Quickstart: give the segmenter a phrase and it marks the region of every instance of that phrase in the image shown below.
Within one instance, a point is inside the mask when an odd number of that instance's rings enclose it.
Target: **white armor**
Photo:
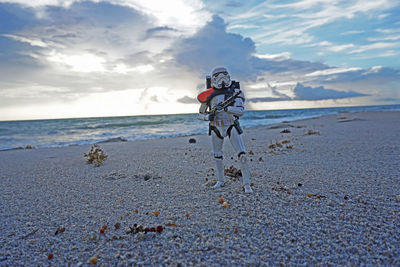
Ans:
[[[240,90],[238,83],[231,81],[228,72],[225,68],[216,68],[212,73],[211,84],[215,90],[213,92],[209,97],[207,102],[201,104],[198,116],[198,120],[210,121],[210,132],[212,140],[213,152],[216,163],[217,176],[218,180],[214,187],[215,188],[222,187],[225,182],[223,160],[223,143],[225,137],[229,137],[231,144],[238,154],[238,156],[242,173],[244,190],[247,194],[253,192],[250,185],[250,175],[247,163],[246,152],[241,135],[242,131],[238,123],[238,118],[244,114],[244,94]],[[241,92],[234,100],[232,104],[221,110],[217,110],[215,114],[211,114],[206,110],[215,108],[221,103],[225,101],[227,97],[239,91]]]

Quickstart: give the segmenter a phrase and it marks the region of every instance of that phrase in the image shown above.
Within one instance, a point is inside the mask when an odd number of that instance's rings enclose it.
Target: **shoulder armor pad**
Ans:
[[[209,89],[205,91],[204,91],[197,96],[198,101],[202,103],[206,103],[209,96],[214,92],[214,88],[211,88]]]

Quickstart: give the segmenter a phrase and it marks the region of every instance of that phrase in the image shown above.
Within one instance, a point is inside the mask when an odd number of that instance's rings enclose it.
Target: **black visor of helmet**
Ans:
[[[228,72],[224,71],[220,72],[218,72],[213,74],[212,77],[216,77],[220,74],[222,73],[223,74],[228,75]]]

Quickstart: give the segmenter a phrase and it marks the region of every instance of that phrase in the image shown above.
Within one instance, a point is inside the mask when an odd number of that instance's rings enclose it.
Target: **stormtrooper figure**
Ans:
[[[212,145],[213,149],[212,153],[214,156],[216,163],[217,176],[218,180],[213,188],[223,187],[225,183],[224,173],[223,154],[222,150],[223,146],[224,138],[228,137],[233,147],[237,153],[243,178],[243,186],[245,193],[253,193],[250,183],[250,175],[247,162],[245,147],[241,135],[243,131],[240,127],[238,119],[244,112],[244,104],[245,100],[243,92],[241,92],[239,82],[232,81],[226,68],[220,67],[213,70],[211,76],[207,76],[207,90],[199,94],[197,98],[201,104],[198,116],[199,120],[209,121],[209,135],[211,135]]]

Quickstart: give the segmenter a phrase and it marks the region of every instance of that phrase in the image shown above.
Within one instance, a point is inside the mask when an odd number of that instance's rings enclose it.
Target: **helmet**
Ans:
[[[218,67],[213,70],[211,76],[211,85],[216,89],[221,89],[225,87],[229,87],[231,85],[231,81],[230,76],[226,68],[222,67]]]

